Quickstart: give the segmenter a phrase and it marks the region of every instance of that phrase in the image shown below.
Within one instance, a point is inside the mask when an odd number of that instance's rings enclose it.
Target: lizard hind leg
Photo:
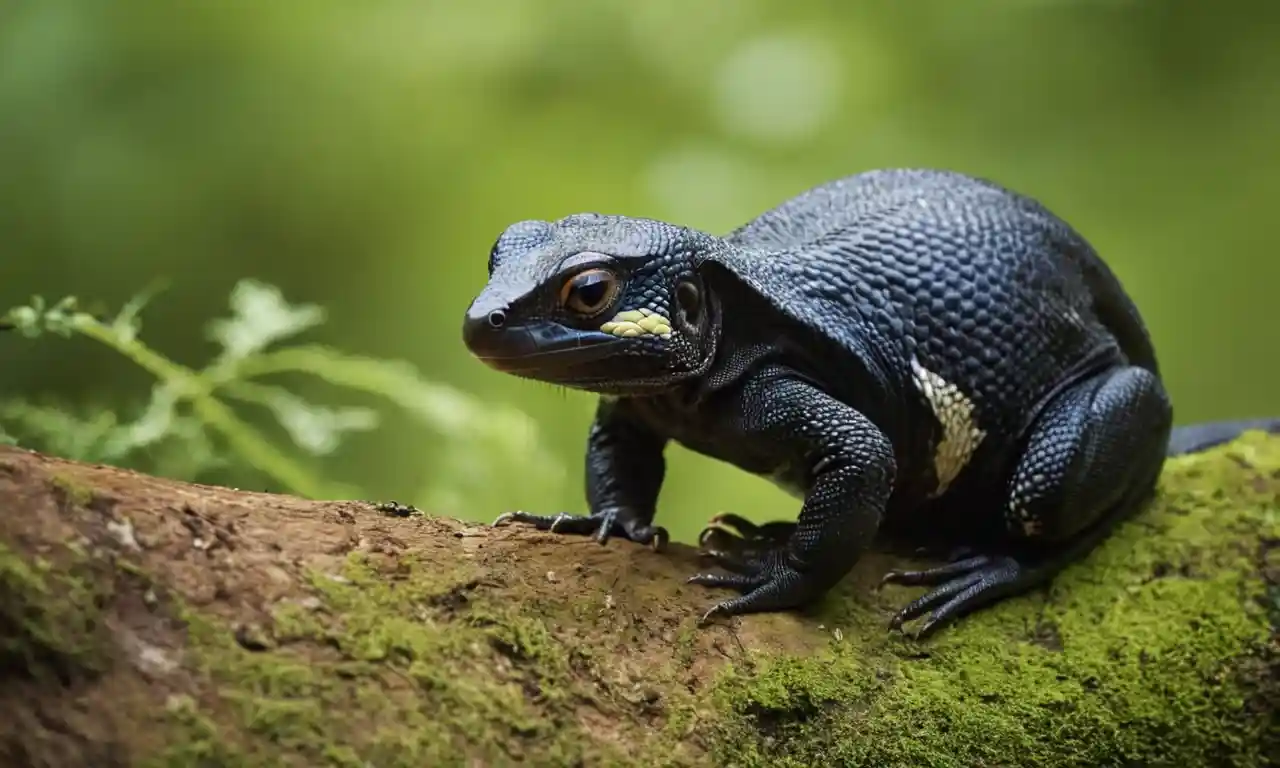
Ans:
[[[1099,545],[1116,525],[1141,506],[1154,489],[1161,470],[1172,419],[1171,407],[1159,378],[1145,369],[1129,366],[1109,370],[1061,392],[1040,415],[1009,483],[1003,519],[1019,554],[977,554],[922,571],[892,571],[883,578],[885,583],[932,586],[931,590],[902,608],[891,620],[892,629],[928,614],[915,636],[926,637],[965,613],[1047,583],[1061,570]]]

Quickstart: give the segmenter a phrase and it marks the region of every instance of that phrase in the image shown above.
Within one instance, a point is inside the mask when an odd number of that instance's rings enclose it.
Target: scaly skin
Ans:
[[[925,571],[887,573],[886,581],[932,587],[894,616],[892,626],[923,618],[917,637],[926,636],[964,613],[1043,583],[1090,550],[1151,495],[1166,456],[1223,442],[1247,428],[1280,429],[1280,419],[1171,429],[1172,411],[1144,323],[1112,273],[1081,236],[1035,201],[986,181],[943,170],[889,170],[864,173],[811,189],[723,237],[653,220],[594,214],[512,224],[490,251],[488,283],[467,312],[463,337],[474,354],[499,371],[602,394],[585,455],[588,516],[512,513],[498,518],[571,534],[624,538],[661,547],[667,532],[653,523],[669,440],[770,479],[804,499],[798,520],[757,526],[731,514],[713,518],[699,542],[726,573],[698,573],[690,581],[741,593],[712,606],[704,618],[802,607],[819,599],[873,546],[951,553],[945,564]]]

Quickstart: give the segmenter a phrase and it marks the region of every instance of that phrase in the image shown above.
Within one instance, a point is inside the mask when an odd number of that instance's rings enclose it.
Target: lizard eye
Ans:
[[[620,281],[611,271],[600,268],[592,268],[576,274],[564,283],[561,290],[560,299],[563,306],[580,316],[589,317],[599,314],[611,304],[620,290]]]

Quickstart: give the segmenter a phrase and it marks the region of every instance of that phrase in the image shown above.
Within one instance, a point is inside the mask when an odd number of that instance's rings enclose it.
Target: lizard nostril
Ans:
[[[496,329],[500,328],[506,323],[506,315],[504,311],[500,310],[492,310],[487,317],[487,321],[490,327]]]

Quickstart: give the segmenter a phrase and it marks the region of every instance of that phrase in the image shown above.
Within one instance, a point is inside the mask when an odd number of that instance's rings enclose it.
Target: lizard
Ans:
[[[917,638],[926,637],[967,613],[1046,584],[1066,566],[1086,555],[1153,496],[1166,458],[1219,445],[1250,429],[1280,431],[1280,419],[1259,418],[1173,427],[1173,410],[1144,321],[1117,277],[1084,237],[1037,200],[992,181],[951,169],[893,168],[860,172],[807,189],[723,236],[651,218],[594,213],[510,223],[489,248],[487,281],[466,311],[461,335],[470,354],[500,373],[598,394],[585,454],[586,515],[506,512],[494,524],[517,523],[606,543],[614,535],[661,550],[670,537],[654,520],[671,441],[771,481],[803,502],[797,520],[757,524],[730,512],[712,517],[697,542],[718,570],[696,573],[688,582],[738,593],[713,604],[700,619],[799,609],[819,601],[871,549],[931,554],[937,566],[887,572],[882,582],[929,588],[890,617],[891,631],[919,619]]]

